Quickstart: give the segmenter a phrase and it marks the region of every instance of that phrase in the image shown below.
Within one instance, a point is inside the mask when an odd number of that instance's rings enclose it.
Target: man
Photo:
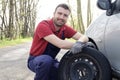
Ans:
[[[88,37],[85,37],[87,36],[80,34],[82,33],[77,32],[67,25],[65,23],[67,22],[68,16],[69,16],[71,11],[70,11],[69,7],[65,4],[60,4],[56,7],[53,18],[50,20],[45,20],[39,23],[34,34],[34,36],[30,52],[30,55],[28,61],[28,68],[34,72],[35,72],[35,76],[34,80],[57,80],[57,70],[59,63],[55,58],[57,54],[60,50],[61,49],[71,49],[69,50],[73,53],[77,53],[81,51],[84,46],[84,44],[88,41]],[[65,40],[65,38],[72,38],[76,40],[78,41],[76,43]]]

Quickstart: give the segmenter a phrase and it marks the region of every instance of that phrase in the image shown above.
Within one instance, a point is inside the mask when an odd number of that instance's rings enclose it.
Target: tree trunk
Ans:
[[[9,23],[7,31],[8,32],[8,36],[7,36],[11,41],[13,39],[14,35],[13,36],[14,32],[14,26],[13,22],[14,16],[14,9],[13,0],[9,0]]]
[[[88,27],[92,20],[91,8],[91,4],[90,0],[88,0],[87,11],[87,27]]]
[[[85,29],[84,30],[84,25],[82,15],[81,2],[81,0],[77,0],[77,12],[78,24],[78,31],[79,29],[81,33],[84,33]]]

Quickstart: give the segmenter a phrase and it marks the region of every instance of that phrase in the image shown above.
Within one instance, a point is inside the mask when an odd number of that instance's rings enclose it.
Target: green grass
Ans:
[[[12,46],[26,42],[28,42],[32,40],[32,38],[22,38],[24,39],[19,39],[8,41],[9,40],[4,40],[0,41],[0,48],[7,47],[8,46]]]
[[[2,40],[2,42],[0,39],[0,48],[2,48],[10,46],[14,46],[18,44],[20,44],[26,42],[32,41],[32,37],[28,38],[24,38],[13,40],[10,41],[6,40]],[[70,39],[66,39],[69,41],[75,42],[74,41],[76,40]]]

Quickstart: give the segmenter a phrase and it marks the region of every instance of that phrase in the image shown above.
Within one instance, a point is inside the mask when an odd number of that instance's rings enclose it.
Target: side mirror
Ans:
[[[97,3],[97,5],[100,9],[107,10],[111,8],[111,0],[98,0]]]

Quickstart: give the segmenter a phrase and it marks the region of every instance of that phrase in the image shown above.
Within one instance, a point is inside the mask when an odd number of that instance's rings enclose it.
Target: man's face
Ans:
[[[54,17],[53,18],[54,24],[58,27],[60,27],[64,25],[67,21],[68,17],[70,13],[70,11],[61,7],[58,7],[54,13]]]

